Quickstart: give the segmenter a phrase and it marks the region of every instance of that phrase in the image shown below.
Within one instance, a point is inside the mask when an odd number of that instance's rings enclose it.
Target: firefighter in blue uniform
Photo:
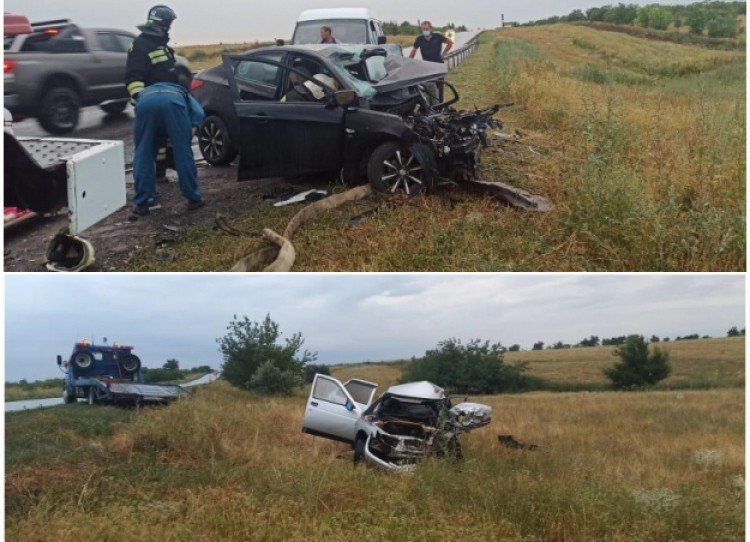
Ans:
[[[134,132],[135,150],[133,169],[135,184],[134,208],[132,218],[148,214],[149,207],[156,206],[156,176],[155,165],[158,144],[166,136],[171,141],[175,167],[178,174],[181,194],[188,200],[188,210],[198,209],[204,205],[197,183],[197,173],[191,145],[193,134],[202,121],[204,113],[201,107],[178,82],[173,49],[167,46],[171,24],[176,18],[174,11],[167,6],[159,5],[149,9],[147,24],[138,27],[141,33],[133,42],[128,53],[125,78],[125,84],[135,106],[135,128]]]

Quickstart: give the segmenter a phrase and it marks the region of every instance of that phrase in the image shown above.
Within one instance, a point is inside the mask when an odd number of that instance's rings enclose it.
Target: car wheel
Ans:
[[[123,357],[120,361],[120,366],[123,371],[130,373],[136,372],[140,369],[141,365],[140,359],[136,355],[132,354],[128,354]]]
[[[365,453],[366,437],[359,435],[355,442],[354,449],[353,462],[355,466],[363,462],[365,458]]]
[[[68,133],[75,129],[79,120],[80,104],[80,98],[73,88],[63,86],[50,89],[43,96],[41,102],[41,108],[38,120],[40,124],[44,129],[53,134],[63,134]]]
[[[112,102],[105,104],[100,105],[100,107],[106,114],[111,115],[117,115],[123,113],[129,103],[126,101],[119,101],[117,102]]]
[[[190,88],[192,81],[192,75],[189,70],[183,69],[177,69],[176,72],[177,79],[179,84],[185,88],[186,90],[190,90]]]
[[[367,171],[369,181],[376,191],[386,193],[403,193],[409,195],[414,195],[431,188],[435,169],[430,159],[429,149],[421,145],[415,145],[408,149],[394,142],[388,142],[382,144],[375,149],[369,158]]]
[[[234,147],[231,142],[227,125],[220,117],[213,115],[206,117],[200,127],[198,134],[198,139],[199,147],[203,157],[209,164],[217,166],[224,166],[230,164],[237,155],[237,151]]]
[[[77,352],[73,358],[73,362],[78,368],[83,369],[88,369],[93,366],[94,360],[93,355],[89,352]]]

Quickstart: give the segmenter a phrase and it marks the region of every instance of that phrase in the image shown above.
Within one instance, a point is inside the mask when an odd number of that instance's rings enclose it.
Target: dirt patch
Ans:
[[[96,252],[96,262],[91,271],[120,271],[138,252],[153,251],[157,259],[167,261],[175,255],[169,248],[179,236],[190,227],[210,225],[219,211],[230,219],[245,214],[259,203],[264,192],[273,191],[292,191],[298,187],[294,182],[277,179],[237,182],[235,167],[206,167],[199,169],[198,179],[206,204],[203,208],[187,212],[186,200],[181,196],[177,182],[160,183],[157,188],[161,208],[133,222],[128,220],[132,205],[133,190],[132,177],[128,177],[127,195],[128,205],[83,233],[83,237],[91,242]],[[6,271],[44,271],[44,251],[49,240],[68,223],[64,212],[55,216],[39,217],[5,232],[5,252],[4,259]]]

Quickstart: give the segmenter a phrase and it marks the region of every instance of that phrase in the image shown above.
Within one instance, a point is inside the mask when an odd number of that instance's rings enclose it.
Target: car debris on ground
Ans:
[[[305,433],[350,444],[354,451],[354,464],[365,462],[392,472],[413,472],[419,460],[429,457],[463,458],[460,437],[465,433],[490,424],[492,417],[492,407],[483,404],[463,402],[453,405],[454,397],[447,396],[443,389],[427,381],[416,382],[392,386],[379,399],[372,401],[378,384],[358,379],[351,379],[344,383],[326,375],[316,373],[306,407],[302,429]]]

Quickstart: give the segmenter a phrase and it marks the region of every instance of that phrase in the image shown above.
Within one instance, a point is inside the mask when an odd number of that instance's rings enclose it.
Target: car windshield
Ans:
[[[371,80],[364,80],[365,75],[359,72],[360,56],[364,48],[360,46],[352,45],[348,46],[345,45],[336,47],[326,53],[332,61],[337,72],[353,86],[361,97],[369,98],[375,95],[376,91],[372,83],[380,80],[387,76],[387,72],[383,56],[374,56],[366,59],[367,72]]]
[[[333,37],[337,43],[354,44],[363,44],[367,43],[367,24],[365,20],[320,20],[300,22],[297,25],[292,43],[296,45],[303,44],[316,44],[321,43],[320,29],[323,25],[331,28]]]

